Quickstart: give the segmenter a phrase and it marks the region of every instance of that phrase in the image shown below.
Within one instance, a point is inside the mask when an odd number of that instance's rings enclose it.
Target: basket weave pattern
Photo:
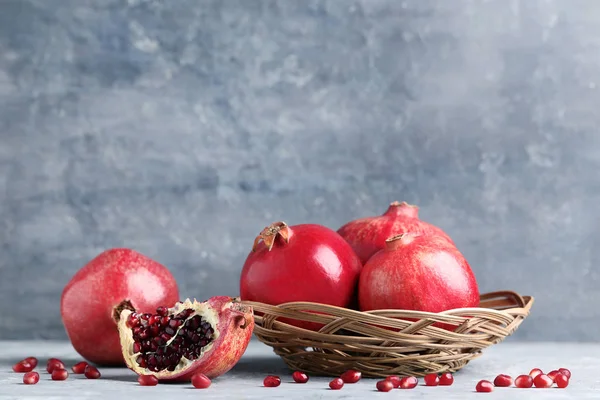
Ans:
[[[457,309],[436,313],[401,310],[381,310],[365,312],[310,302],[295,302],[274,306],[256,302],[246,302],[254,307],[256,324],[254,333],[260,341],[272,347],[292,370],[299,370],[316,375],[337,376],[349,369],[357,369],[367,377],[383,377],[394,374],[420,376],[435,372],[455,372],[480,355],[483,349],[500,342],[515,331],[528,315],[534,300],[532,296],[521,296],[515,292],[504,291],[482,294],[479,307]],[[290,319],[318,323],[324,325],[318,332],[297,327],[288,323]],[[453,332],[433,325],[440,322],[447,326],[456,326]]]

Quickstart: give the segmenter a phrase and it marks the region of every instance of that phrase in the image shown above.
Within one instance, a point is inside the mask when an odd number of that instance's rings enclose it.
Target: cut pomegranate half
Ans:
[[[231,369],[245,352],[253,332],[254,323],[252,307],[243,304],[236,298],[218,296],[203,302],[188,299],[177,303],[171,308],[159,307],[156,314],[137,314],[129,302],[124,300],[116,309],[114,317],[118,324],[122,352],[127,366],[139,375],[152,375],[161,380],[189,381],[194,374],[201,372],[209,378],[214,378],[223,374]]]

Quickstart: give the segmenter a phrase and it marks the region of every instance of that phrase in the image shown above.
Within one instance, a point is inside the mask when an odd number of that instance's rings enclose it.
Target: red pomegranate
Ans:
[[[360,258],[364,265],[372,255],[384,248],[386,239],[399,234],[411,232],[426,234],[434,234],[445,238],[453,243],[451,238],[440,228],[424,221],[420,220],[418,214],[420,209],[415,205],[411,205],[405,202],[396,202],[391,203],[385,213],[380,216],[361,218],[347,223],[341,227],[337,231],[353,248]]]
[[[245,351],[251,338],[254,326],[253,312],[252,307],[243,304],[236,298],[218,296],[202,302],[188,300],[176,303],[172,308],[158,307],[154,313],[138,313],[125,301],[121,306],[122,311],[115,317],[118,323],[122,355],[128,367],[141,376],[154,376],[161,381],[190,381],[195,374],[202,373],[208,378],[215,378],[229,371],[239,360]]]
[[[155,261],[131,249],[110,249],[100,254],[77,272],[63,290],[61,300],[61,310],[62,320],[70,340],[76,351],[88,361],[102,365],[123,365],[124,361],[121,352],[118,333],[113,317],[114,308],[124,300],[128,300],[134,307],[142,312],[151,312],[163,304],[174,304],[179,298],[177,283],[167,268]]]
[[[299,301],[315,302],[343,307],[352,307],[356,300],[355,295],[359,276],[362,266],[359,259],[347,242],[333,230],[317,224],[304,224],[289,226],[283,222],[276,222],[266,228],[258,235],[242,269],[240,284],[240,293],[243,300],[255,301],[275,305],[288,302]],[[318,324],[303,323],[295,321],[295,325],[310,329],[318,329]]]
[[[443,236],[409,233],[392,237],[386,241],[386,248],[378,252],[369,259],[362,271],[359,283],[359,306],[362,311],[381,309],[399,309],[432,312],[440,312],[454,308],[475,307],[479,304],[479,295],[477,282],[469,265],[461,253]]]

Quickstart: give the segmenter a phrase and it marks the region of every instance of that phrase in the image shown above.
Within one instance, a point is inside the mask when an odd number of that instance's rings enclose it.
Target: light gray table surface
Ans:
[[[60,357],[69,367],[81,359],[67,342],[42,342],[0,341],[0,399],[90,399],[103,398],[113,400],[139,398],[146,400],[157,399],[322,399],[336,398],[343,399],[387,398],[420,399],[458,399],[481,398],[512,399],[600,399],[600,344],[546,343],[513,342],[509,340],[486,350],[483,355],[455,374],[455,384],[449,387],[429,387],[419,386],[412,390],[396,390],[386,393],[375,392],[375,379],[364,379],[353,385],[347,385],[339,391],[333,391],[328,388],[329,377],[312,377],[307,384],[294,384],[287,366],[266,346],[253,340],[244,356],[232,371],[214,380],[210,388],[203,390],[195,389],[189,384],[160,384],[155,387],[143,387],[138,385],[134,373],[124,368],[101,368],[102,378],[97,380],[88,380],[80,375],[70,375],[67,381],[51,381],[45,370],[45,358]],[[528,372],[533,366],[548,371],[561,367],[568,367],[573,373],[569,388],[533,389],[497,388],[491,393],[475,393],[474,388],[479,379],[493,380],[498,373],[506,373],[514,376]],[[40,382],[36,385],[22,385],[22,374],[12,372],[11,365],[30,354],[40,359],[40,365],[36,370],[40,372]],[[261,381],[268,374],[278,374],[282,379],[282,385],[276,388],[264,388]]]

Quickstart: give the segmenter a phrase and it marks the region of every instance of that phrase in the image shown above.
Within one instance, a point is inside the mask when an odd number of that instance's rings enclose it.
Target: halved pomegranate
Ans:
[[[125,301],[116,308],[114,317],[118,324],[122,353],[127,366],[139,375],[152,375],[161,380],[189,381],[193,375],[200,372],[210,378],[214,378],[223,374],[231,369],[243,355],[251,338],[254,326],[253,311],[251,307],[242,303],[236,298],[218,296],[203,302],[188,299],[177,303],[171,308],[159,307],[155,314],[137,314],[129,302]]]

